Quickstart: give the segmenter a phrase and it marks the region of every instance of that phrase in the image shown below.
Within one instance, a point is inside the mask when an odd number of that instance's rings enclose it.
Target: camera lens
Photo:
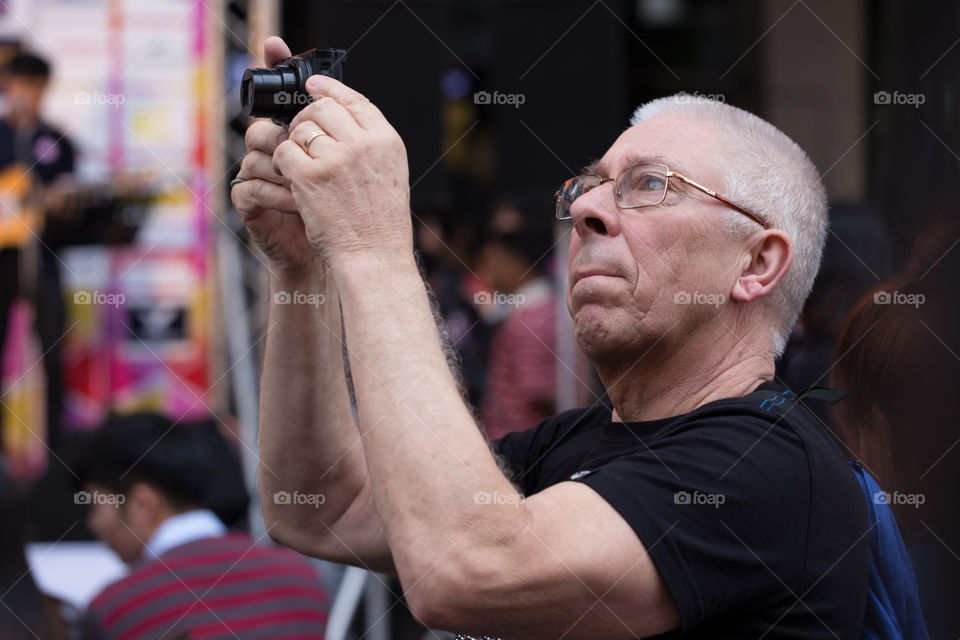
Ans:
[[[289,121],[305,104],[309,96],[304,93],[296,71],[291,65],[283,65],[273,69],[263,68],[253,68],[245,70],[241,83],[241,102],[243,113],[253,117],[272,117]]]

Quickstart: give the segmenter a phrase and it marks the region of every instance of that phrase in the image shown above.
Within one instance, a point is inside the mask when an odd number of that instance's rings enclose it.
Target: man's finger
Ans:
[[[285,139],[286,133],[284,128],[275,124],[268,120],[256,120],[249,125],[245,134],[245,145],[248,150],[258,150],[268,154],[272,154],[280,142]]]
[[[312,161],[303,150],[300,144],[292,140],[288,140],[279,145],[273,155],[273,166],[279,170],[287,178],[294,182],[303,176],[305,170],[309,169]]]
[[[290,191],[271,182],[256,179],[240,183],[234,186],[231,191],[231,197],[241,218],[245,220],[265,210],[273,209],[292,214],[298,213],[297,207]]]
[[[348,141],[364,133],[350,112],[332,99],[327,98],[319,100],[309,105],[298,113],[289,125],[291,139],[302,144],[311,132],[321,128],[337,141]]]
[[[273,67],[284,58],[290,57],[292,54],[286,43],[279,36],[269,36],[264,43],[264,53],[265,63],[267,67]]]
[[[333,78],[321,75],[314,75],[307,79],[306,87],[311,96],[317,99],[324,96],[330,97],[349,111],[359,125],[365,129],[375,129],[389,124],[381,112],[368,98]]]
[[[247,180],[260,179],[271,182],[285,188],[289,189],[290,185],[290,181],[286,178],[277,174],[274,169],[272,155],[263,152],[258,150],[254,150],[247,153],[243,158],[241,164],[241,168],[236,177]]]
[[[314,120],[308,120],[300,123],[295,129],[291,129],[291,140],[298,143],[311,157],[317,157],[323,153],[323,145],[334,144],[337,139],[327,131],[326,135],[314,136],[313,134],[322,128],[325,132],[327,127],[320,127]],[[350,121],[354,127],[358,126],[351,119]],[[307,147],[305,144],[310,139],[310,143]],[[345,113],[345,117],[349,119],[349,115]]]

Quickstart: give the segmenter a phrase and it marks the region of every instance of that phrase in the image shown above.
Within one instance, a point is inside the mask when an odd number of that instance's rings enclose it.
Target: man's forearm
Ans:
[[[308,275],[271,277],[270,306],[261,388],[260,411],[260,458],[259,481],[264,515],[272,534],[283,542],[304,551],[328,555],[326,547],[337,542],[328,530],[345,514],[364,489],[366,469],[362,448],[350,405],[342,358],[341,323],[338,298],[331,277],[312,272]]]
[[[391,551],[401,579],[414,584],[432,570],[432,565],[456,551],[477,544],[496,545],[525,524],[523,510],[518,508],[519,496],[499,469],[458,390],[443,353],[423,282],[412,259],[389,264],[360,260],[336,266],[334,274],[341,294],[352,373],[358,403],[359,423],[374,499],[387,531]],[[504,496],[494,504],[493,496]]]

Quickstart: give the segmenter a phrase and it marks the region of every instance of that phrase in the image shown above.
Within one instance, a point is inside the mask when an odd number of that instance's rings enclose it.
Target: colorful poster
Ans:
[[[61,249],[61,273],[67,310],[63,341],[66,382],[63,429],[95,429],[109,411],[156,410],[178,421],[210,414],[214,400],[210,396],[211,306],[212,283],[210,225],[217,224],[210,190],[219,184],[211,163],[214,118],[210,109],[223,83],[212,81],[219,42],[219,3],[196,0],[88,0],[84,2],[33,0],[29,3],[4,3],[5,12],[0,12],[0,35],[21,40],[25,47],[51,61],[54,77],[44,106],[46,119],[63,130],[78,150],[77,177],[80,183],[112,184],[131,178],[149,186],[157,200],[131,244],[114,246],[93,245]],[[18,433],[16,416],[4,415],[4,449],[8,458],[24,461],[19,468],[38,472],[38,461],[46,458],[41,440]],[[5,404],[38,420],[32,405],[42,406],[42,366],[38,367],[40,380],[6,387]],[[15,382],[31,360],[25,326],[18,336],[9,335],[22,347],[4,363],[4,377]]]

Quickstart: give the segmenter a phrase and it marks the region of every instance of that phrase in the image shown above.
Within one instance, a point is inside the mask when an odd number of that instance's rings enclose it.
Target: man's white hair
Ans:
[[[718,160],[724,175],[723,184],[716,187],[721,194],[768,221],[770,226],[785,231],[793,241],[794,259],[790,268],[772,292],[763,299],[766,315],[772,321],[774,355],[778,357],[783,353],[791,331],[812,288],[821,260],[828,227],[826,192],[817,169],[803,150],[779,129],[751,113],[719,101],[681,93],[651,101],[638,107],[631,118],[631,125],[662,115],[690,117],[717,125],[722,153]],[[729,229],[735,233],[742,233],[756,226],[744,216],[730,209],[727,219]]]

